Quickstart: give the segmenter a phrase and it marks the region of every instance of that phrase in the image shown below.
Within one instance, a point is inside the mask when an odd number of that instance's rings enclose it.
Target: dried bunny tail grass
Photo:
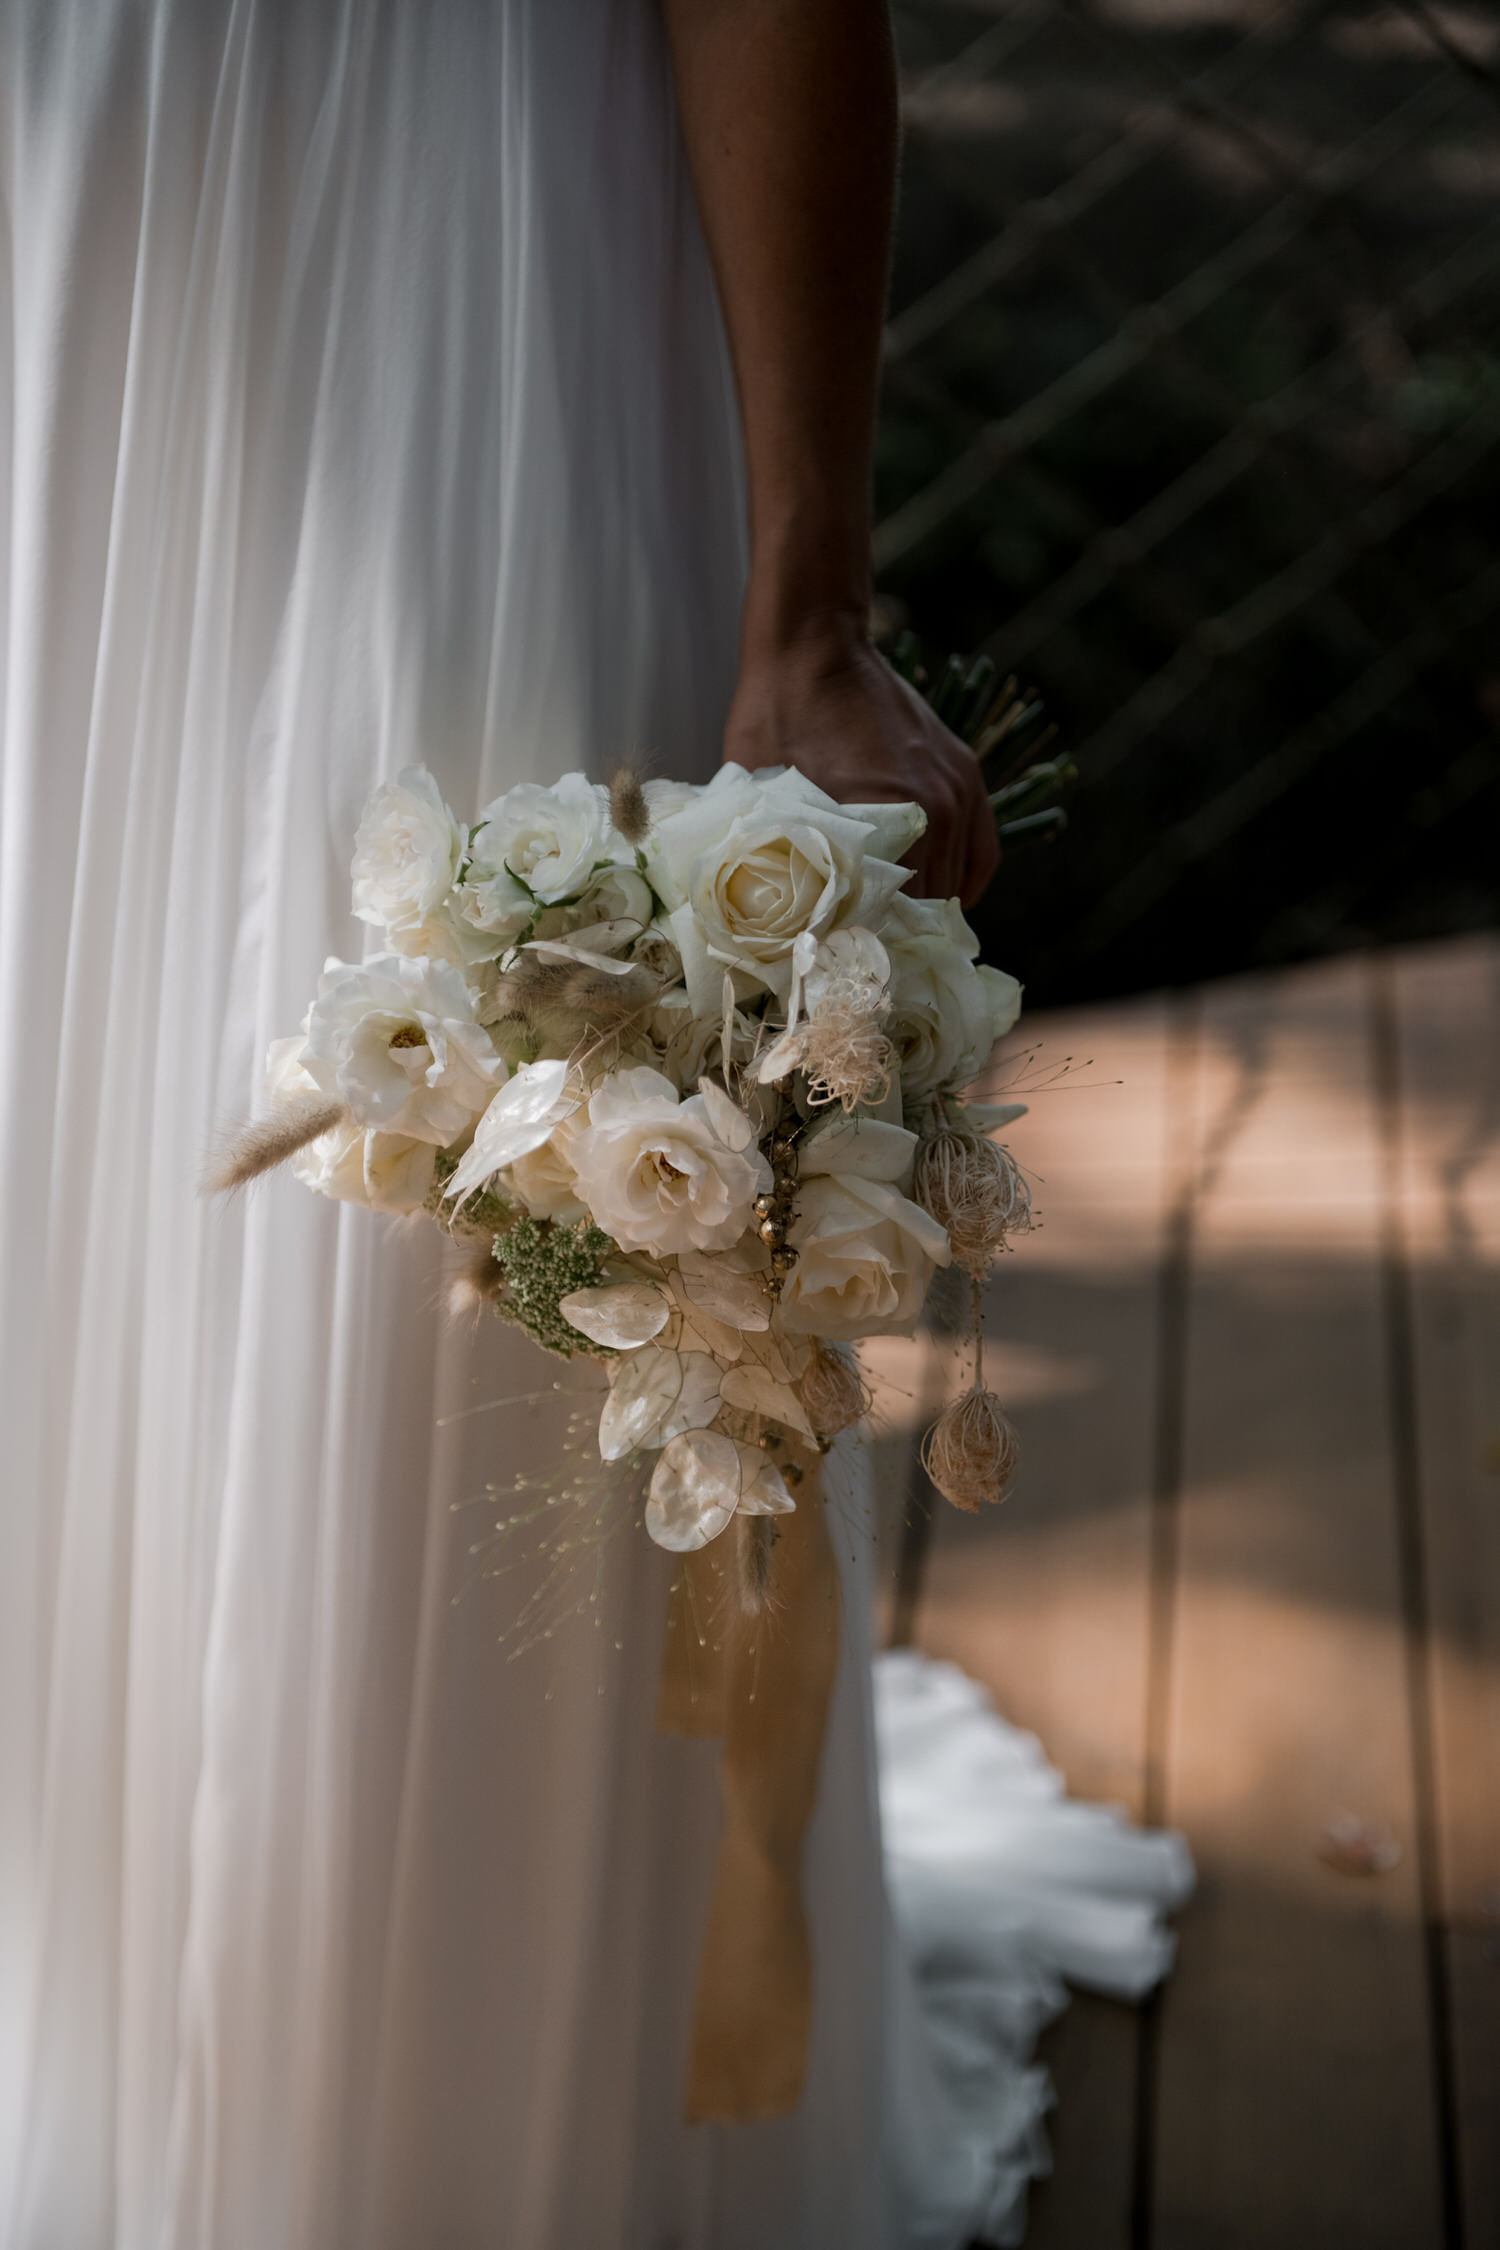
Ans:
[[[817,1339],[813,1342],[811,1359],[798,1384],[798,1394],[821,1443],[826,1443],[864,1418],[871,1404],[869,1389],[851,1353]]]
[[[627,843],[637,847],[643,843],[650,829],[650,813],[641,775],[632,767],[623,765],[611,778],[608,786],[613,825]]]
[[[348,1111],[342,1103],[317,1094],[283,1100],[266,1118],[255,1121],[238,1130],[203,1175],[202,1192],[209,1194],[233,1194],[287,1161],[316,1139],[347,1121]]]
[[[944,1124],[919,1145],[914,1165],[912,1198],[948,1232],[955,1262],[972,1276],[980,1276],[1009,1234],[1028,1230],[1032,1223],[1030,1190],[1011,1153],[991,1140]]]
[[[955,1506],[969,1513],[1002,1500],[1019,1463],[1019,1437],[995,1393],[977,1383],[959,1399],[950,1403],[925,1435],[921,1451],[922,1464],[933,1485]]]
[[[449,1311],[456,1317],[471,1316],[475,1319],[499,1297],[505,1282],[505,1269],[495,1257],[492,1237],[473,1251],[453,1277],[448,1288]]]
[[[737,1514],[732,1521],[730,1559],[733,1595],[740,1614],[757,1620],[764,1616],[771,1605],[772,1555],[776,1537],[776,1519],[771,1516]]]
[[[648,1006],[658,990],[658,980],[647,971],[634,967],[618,976],[582,961],[571,963],[523,952],[515,964],[498,978],[488,997],[486,1013],[491,1021],[518,1016],[540,1030],[550,1029],[561,1019],[575,1019],[603,1032],[619,1028]]]

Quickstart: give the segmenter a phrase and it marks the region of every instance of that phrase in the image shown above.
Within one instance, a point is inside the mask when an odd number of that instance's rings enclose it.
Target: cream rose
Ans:
[[[390,954],[357,966],[329,960],[308,1018],[299,1061],[320,1090],[343,1101],[357,1125],[444,1147],[467,1133],[505,1079],[506,1066],[475,1017],[472,998],[461,974],[448,963]]]
[[[437,1152],[432,1144],[392,1134],[365,1130],[345,1121],[298,1151],[291,1160],[291,1172],[305,1185],[324,1195],[392,1213],[406,1213],[422,1207],[433,1185]],[[266,1086],[273,1099],[287,1100],[319,1091],[316,1082],[298,1060],[305,1042],[301,1035],[275,1041],[267,1054]]]
[[[698,1012],[713,1012],[726,967],[744,981],[744,987],[787,993],[795,940],[807,931],[818,937],[848,921],[875,925],[907,875],[894,861],[925,825],[917,806],[841,806],[792,768],[751,773],[726,764],[710,785],[657,826],[647,844],[647,875],[668,911],[690,998]]]
[[[798,1253],[780,1300],[781,1326],[789,1332],[816,1335],[827,1341],[857,1340],[864,1335],[910,1332],[921,1312],[934,1267],[948,1265],[951,1254],[947,1233],[901,1191],[909,1182],[917,1136],[896,1125],[862,1116],[837,1119],[810,1138],[804,1151],[791,1245]]]
[[[1006,972],[974,964],[979,942],[965,922],[956,900],[915,900],[899,897],[892,900],[881,933],[890,961],[891,1014],[885,1026],[900,1063],[903,1094],[909,1103],[943,1086],[963,1087],[984,1067],[997,1040],[1012,1028],[1020,1012],[1021,986]]]
[[[357,831],[353,864],[353,910],[359,918],[395,935],[427,922],[441,907],[456,878],[462,851],[462,833],[428,770],[411,766],[372,793]]]
[[[484,809],[471,846],[476,876],[493,880],[506,873],[541,905],[552,905],[581,893],[596,870],[620,857],[623,848],[612,827],[608,791],[575,771],[549,786],[527,782],[514,787]]]
[[[691,1250],[730,1249],[750,1224],[754,1198],[769,1187],[772,1173],[756,1146],[752,1123],[719,1087],[704,1079],[697,1094],[684,1101],[669,1078],[651,1067],[637,1065],[612,1073],[591,1095],[586,1122],[576,1125],[569,1150],[582,1198],[596,1223],[622,1247],[660,1257]]]

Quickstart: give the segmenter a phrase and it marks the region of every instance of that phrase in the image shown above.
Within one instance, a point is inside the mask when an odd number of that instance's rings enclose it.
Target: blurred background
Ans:
[[[1048,1005],[1484,926],[1500,920],[1500,556],[1493,541],[1500,477],[1500,9],[1387,0],[898,0],[907,136],[878,459],[877,581],[887,627],[911,626],[930,655],[982,649],[1041,691],[1081,772],[1064,849],[1018,853],[982,918],[987,954],[1021,973],[1033,1004]]]
[[[934,1499],[916,1448],[921,1428],[970,1371],[962,1304],[936,1305],[922,1338],[878,1346],[885,1637],[958,1662],[1039,1739],[1072,1790],[1186,1832],[1200,1871],[1170,1982],[1141,2010],[1081,1992],[1042,2044],[1057,2092],[1054,2177],[1033,2193],[1029,2250],[1494,2250],[1500,2239],[1500,560],[1500,0],[898,0],[907,143],[878,463],[878,587],[885,632],[919,635],[929,664],[979,649],[1041,693],[1078,772],[1062,839],[1015,849],[977,917],[987,955],[1024,979],[1028,1005],[993,1085],[1031,1105],[1006,1138],[1031,1179],[1042,1224],[1000,1261],[988,1297],[985,1369],[1019,1426],[1023,1464],[1004,1507],[968,1517]]]

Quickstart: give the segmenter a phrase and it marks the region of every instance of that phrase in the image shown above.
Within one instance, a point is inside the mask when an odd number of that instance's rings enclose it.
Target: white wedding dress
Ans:
[[[615,1542],[600,1612],[513,1661],[498,1635],[518,1592],[506,1579],[459,1594],[494,1508],[464,1504],[555,1450],[567,1402],[501,1406],[557,1374],[496,1323],[470,1337],[441,1317],[435,1236],[272,1183],[228,1209],[195,1192],[212,1135],[250,1106],[267,1041],[295,1024],[326,952],[358,952],[346,867],[360,804],[375,781],[420,757],[463,811],[511,783],[642,753],[673,774],[711,770],[732,675],[743,550],[733,402],[651,0],[3,0],[4,204],[0,849],[0,1421],[6,1442],[0,1612],[0,2250],[951,2250],[979,2228],[1013,2240],[1044,2091],[1025,2059],[1064,1968],[1138,1990],[1164,1965],[1159,1913],[1183,1881],[1179,1848],[1062,1806],[1037,1759],[944,1670],[892,1659],[880,1687],[895,1903],[926,1980],[925,2022],[889,1928],[880,1870],[861,1509],[849,1502],[843,1656],[806,1868],[818,1987],[806,2099],[777,2124],[687,2129],[679,2120],[688,2005],[718,1817],[713,1748],[653,1731],[666,1561],[638,1536]],[[1074,1921],[1037,1906],[1071,1883]]]

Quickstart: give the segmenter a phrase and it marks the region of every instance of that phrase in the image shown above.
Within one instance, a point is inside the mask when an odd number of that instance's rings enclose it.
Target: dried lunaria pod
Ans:
[[[291,1159],[303,1149],[347,1120],[346,1106],[319,1093],[285,1098],[264,1118],[248,1124],[236,1131],[206,1172],[202,1184],[204,1193],[233,1193]]]
[[[1030,1192],[1023,1174],[1006,1148],[970,1130],[945,1123],[919,1143],[914,1165],[912,1198],[947,1231],[955,1262],[975,1279],[983,1275],[991,1258],[1010,1234],[1028,1230],[1032,1222]]]

